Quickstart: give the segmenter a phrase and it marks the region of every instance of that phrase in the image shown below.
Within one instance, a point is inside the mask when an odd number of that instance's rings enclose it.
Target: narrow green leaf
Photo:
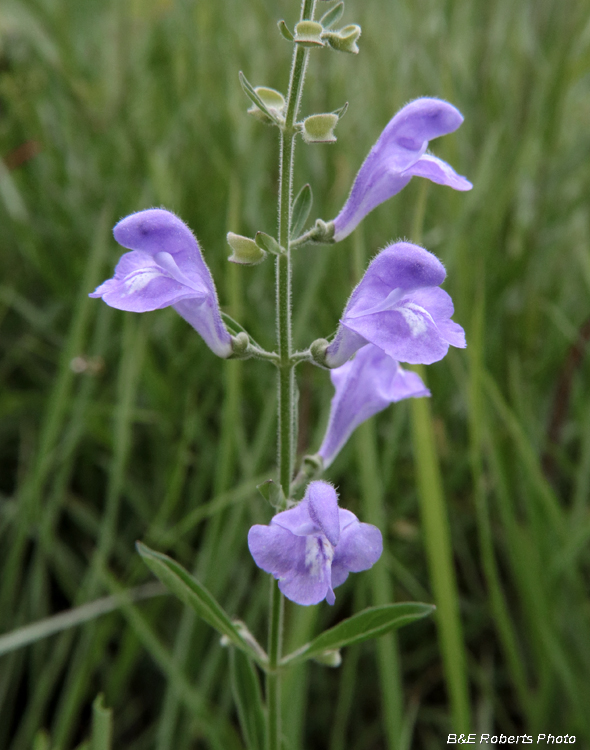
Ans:
[[[272,113],[266,106],[261,98],[257,93],[241,71],[239,73],[239,79],[242,87],[247,96],[249,97],[253,104],[268,116],[273,123],[279,124],[275,114]]]
[[[166,555],[154,551],[138,541],[136,546],[139,553],[153,573],[183,602],[194,609],[200,617],[225,637],[234,645],[248,654],[258,662],[265,666],[266,656],[263,650],[251,635],[246,640],[242,635],[243,628],[239,628],[230,618],[221,606],[203,585],[192,576],[178,563]]]
[[[341,622],[337,625],[321,634],[312,641],[286,657],[280,662],[284,665],[295,663],[309,659],[330,650],[335,650],[377,637],[431,614],[436,609],[433,605],[421,603],[399,603],[367,608],[361,612]]]
[[[280,20],[277,24],[280,32],[284,38],[288,41],[293,42],[295,38],[288,28],[284,20]]]
[[[259,231],[256,234],[254,239],[257,245],[262,249],[274,255],[281,255],[284,251],[276,240],[271,236],[263,232]]]
[[[292,214],[291,235],[292,239],[298,237],[306,223],[312,206],[313,199],[312,190],[309,184],[305,184],[293,201]]]
[[[232,690],[237,709],[241,729],[248,750],[259,750],[265,747],[265,716],[259,679],[251,659],[239,650],[230,648],[230,669]]]
[[[112,744],[113,726],[112,709],[104,707],[104,696],[100,693],[93,703],[92,728],[91,750],[111,750]]]
[[[119,595],[104,597],[72,609],[68,610],[21,627],[0,636],[0,656],[60,632],[87,622],[120,608],[129,603],[164,594],[165,590],[156,583],[150,583],[123,592]]]
[[[329,28],[339,21],[343,14],[344,10],[344,2],[340,2],[335,6],[325,13],[320,19],[320,23],[325,29]]]
[[[349,106],[349,102],[346,102],[343,106],[332,112],[334,113],[331,114],[336,114],[340,120],[343,116],[344,116],[347,111]]]

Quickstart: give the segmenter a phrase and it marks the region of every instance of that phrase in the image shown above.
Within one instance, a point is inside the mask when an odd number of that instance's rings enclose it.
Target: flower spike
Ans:
[[[436,183],[446,185],[461,191],[471,190],[472,185],[467,179],[457,174],[447,163],[426,152],[430,140],[455,131],[463,121],[463,117],[457,109],[448,103],[434,98],[420,98],[406,105],[392,119],[385,128],[362,165],[355,179],[348,199],[334,222],[335,229],[334,240],[338,242],[350,234],[362,219],[378,205],[402,190],[414,175],[424,177]]]
[[[399,242],[384,249],[373,259],[363,277],[353,292],[345,308],[335,338],[321,353],[323,361],[317,362],[331,368],[340,368],[358,349],[372,342],[394,360],[414,364],[430,364],[444,358],[450,345],[461,348],[466,347],[464,330],[450,319],[455,309],[450,296],[439,287],[446,275],[444,267],[435,256],[419,246],[406,242]]]
[[[381,349],[372,343],[361,348],[351,360],[340,367],[331,371],[331,379],[336,391],[332,399],[328,425],[324,439],[318,453],[322,459],[324,469],[330,465],[355,429],[362,423],[394,402],[413,397],[430,396],[430,392],[425,386],[418,374],[404,369]]]
[[[338,507],[338,497],[334,488],[325,481],[314,481],[309,484],[304,498],[296,507],[276,514],[268,526],[254,525],[248,533],[248,546],[257,565],[279,581],[279,588],[286,597],[301,605],[317,604],[325,598],[329,604],[334,604],[335,598],[333,589],[343,583],[351,572],[358,572],[369,569],[381,556],[383,544],[381,532],[375,526],[360,522],[352,512]]]
[[[145,312],[172,306],[202,337],[213,353],[225,358],[232,354],[232,339],[221,318],[214,282],[210,272],[202,257],[198,243],[188,226],[172,213],[162,209],[149,209],[131,215],[118,222],[113,231],[117,243],[132,251],[123,255],[116,266],[114,277],[104,282],[89,297],[102,298],[110,307],[135,312]]]

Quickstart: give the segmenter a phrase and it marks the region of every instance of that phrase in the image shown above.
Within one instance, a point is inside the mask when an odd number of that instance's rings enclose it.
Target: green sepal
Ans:
[[[113,733],[113,724],[112,709],[105,707],[103,694],[99,694],[94,701],[92,705],[92,733],[91,737],[90,750],[111,750]]]
[[[274,508],[280,511],[287,509],[287,502],[281,485],[277,483],[274,480],[270,479],[256,486],[257,488],[263,498]]]
[[[333,113],[324,113],[322,114],[312,115],[306,118],[303,122],[302,136],[306,143],[332,143],[337,141],[333,131],[339,119],[337,115]]]
[[[230,671],[232,691],[237,710],[240,725],[245,743],[248,750],[260,750],[265,747],[265,714],[258,675],[251,659],[245,653],[231,647],[230,652]]]
[[[344,10],[344,2],[340,2],[324,14],[320,19],[320,23],[324,29],[328,29],[332,26],[339,21],[343,14]]]
[[[145,562],[160,581],[186,605],[191,607],[201,618],[221,634],[233,645],[243,651],[265,668],[267,663],[267,658],[262,648],[251,635],[248,639],[244,638],[240,632],[240,628],[234,623],[216,600],[204,586],[178,563],[166,555],[154,551],[138,541],[135,546]]]
[[[285,251],[273,237],[263,232],[258,231],[255,236],[254,240],[261,249],[273,255],[282,255]]]
[[[306,183],[301,189],[294,200],[292,208],[291,239],[298,237],[304,227],[310,213],[313,201],[313,196],[311,186]]]
[[[230,232],[227,232],[227,241],[232,250],[232,255],[228,257],[228,261],[241,265],[250,266],[259,264],[266,258],[266,252],[253,239]]]
[[[338,649],[378,637],[428,615],[434,611],[434,605],[419,603],[400,603],[367,608],[326,631],[296,651],[284,657],[281,661],[281,665],[292,665],[311,658],[315,659],[324,652]]]
[[[280,121],[278,117],[271,109],[267,107],[262,98],[256,91],[246,78],[241,70],[239,73],[239,79],[242,87],[245,93],[256,107],[262,112],[275,124],[279,125]]]
[[[338,51],[347,53],[358,54],[359,49],[356,43],[361,34],[361,27],[355,24],[351,24],[337,31],[325,31],[322,35],[322,39],[327,42],[334,49]]]
[[[299,22],[295,27],[295,32],[294,41],[299,44],[305,47],[321,47],[325,46],[321,36],[324,30],[321,24],[317,22],[309,20],[305,20]]]
[[[288,41],[293,42],[294,40],[294,36],[288,28],[284,20],[280,20],[277,25],[282,36]]]

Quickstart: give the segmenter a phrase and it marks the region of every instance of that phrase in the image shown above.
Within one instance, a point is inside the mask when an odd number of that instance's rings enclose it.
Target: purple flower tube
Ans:
[[[162,209],[149,209],[130,215],[117,223],[113,231],[117,243],[132,251],[123,255],[116,266],[114,276],[103,283],[89,297],[102,298],[110,307],[135,312],[145,312],[172,306],[201,336],[212,351],[220,357],[228,357],[232,352],[231,337],[222,320],[213,278],[203,259],[198,243],[188,226],[172,213]]]
[[[406,398],[430,396],[430,392],[416,373],[402,369],[400,364],[375,345],[370,344],[361,348],[356,354],[353,359],[330,373],[335,393],[332,399],[328,425],[324,439],[318,453],[321,457],[325,469],[331,464],[354,430],[362,423],[391,404]]]
[[[429,140],[455,131],[463,121],[461,113],[447,102],[433,98],[420,98],[406,105],[392,119],[385,128],[362,165],[355,179],[349,197],[341,211],[334,221],[334,241],[340,241],[349,235],[363,218],[378,205],[402,190],[413,176],[424,177],[436,183],[449,186],[460,191],[470,190],[473,186],[467,179],[457,174],[447,163],[426,152]]]
[[[439,287],[446,275],[443,265],[435,256],[419,246],[406,242],[399,242],[382,250],[372,261],[362,279],[353,292],[344,310],[336,336],[326,349],[323,363],[330,368],[340,368],[358,349],[372,342],[394,360],[414,364],[430,364],[444,358],[450,345],[462,348],[466,346],[463,328],[451,320],[454,309],[450,296]]]
[[[350,572],[358,572],[369,569],[381,556],[383,545],[381,532],[375,526],[360,522],[352,512],[338,507],[338,497],[334,488],[325,481],[314,481],[309,484],[304,498],[296,507],[276,514],[268,525],[253,525],[248,533],[248,547],[258,567],[271,574],[279,581],[279,588],[287,598],[301,605],[317,604],[324,599],[330,604],[335,602],[334,588],[344,583]]]

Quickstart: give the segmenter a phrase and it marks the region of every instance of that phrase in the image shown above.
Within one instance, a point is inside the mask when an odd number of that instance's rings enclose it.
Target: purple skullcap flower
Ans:
[[[361,281],[354,290],[344,310],[336,336],[325,352],[325,364],[331,368],[340,367],[360,348],[370,341],[395,360],[412,364],[430,364],[443,358],[451,345],[462,348],[466,346],[464,330],[451,320],[454,309],[450,296],[439,287],[446,275],[444,267],[434,255],[419,246],[406,242],[398,242],[382,250],[371,262]]]
[[[430,392],[425,386],[418,374],[404,369],[381,349],[372,343],[361,348],[356,354],[353,359],[330,373],[335,392],[332,400],[328,425],[324,439],[318,453],[322,458],[325,469],[331,464],[354,430],[362,423],[391,404],[406,398],[430,396]]]
[[[255,525],[249,530],[248,539],[249,549],[257,565],[265,571],[272,574],[279,582],[279,588],[287,598],[301,605],[317,604],[325,598],[329,604],[334,604],[335,598],[333,590],[347,579],[349,572],[358,572],[369,569],[381,556],[383,546],[381,532],[375,526],[360,522],[352,512],[338,507],[338,497],[334,488],[325,481],[314,481],[309,484],[303,500],[295,507],[275,515],[268,526]]]
[[[132,251],[123,255],[116,266],[114,277],[104,282],[89,297],[101,297],[110,307],[135,312],[145,312],[172,306],[202,337],[211,350],[220,357],[228,357],[232,352],[231,337],[222,321],[213,278],[203,259],[196,239],[187,225],[171,212],[161,209],[150,209],[129,215],[117,223],[113,230],[116,242]]]
[[[467,179],[457,174],[447,163],[426,152],[429,140],[455,131],[463,121],[461,113],[449,103],[433,98],[420,98],[406,105],[392,119],[385,128],[362,165],[353,184],[348,200],[334,221],[334,241],[340,241],[349,235],[363,218],[378,205],[402,190],[414,175],[424,177],[434,182],[462,191],[470,190],[473,186]]]

